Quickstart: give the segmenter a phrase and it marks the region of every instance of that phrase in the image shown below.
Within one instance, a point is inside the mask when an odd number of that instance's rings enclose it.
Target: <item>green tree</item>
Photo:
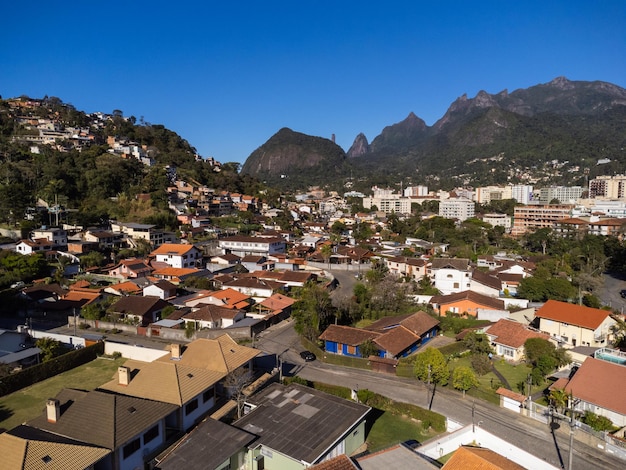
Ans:
[[[362,357],[367,358],[370,356],[377,356],[379,353],[379,349],[375,343],[370,339],[369,339],[362,343],[359,347],[359,349]]]
[[[471,356],[470,361],[472,367],[476,373],[480,376],[482,376],[493,370],[493,366],[492,362],[487,355],[481,354],[476,354]]]
[[[466,347],[474,354],[482,354],[487,355],[493,352],[493,349],[489,341],[489,338],[483,333],[478,333],[474,331],[471,331],[464,337],[463,341]]]
[[[312,341],[316,341],[320,333],[328,326],[330,319],[335,313],[328,291],[323,286],[313,283],[309,283],[297,292],[299,299],[294,305],[292,315],[295,321],[294,329],[301,335]]]
[[[588,425],[592,428],[597,431],[614,431],[615,427],[610,419],[604,416],[598,415],[588,410],[587,410],[581,419],[582,422]]]
[[[466,366],[459,366],[453,370],[452,377],[452,383],[454,388],[458,390],[462,390],[464,398],[467,390],[478,386],[479,382],[473,370]]]
[[[37,340],[35,344],[41,351],[41,358],[44,363],[52,359],[61,355],[66,352],[65,346],[59,341],[53,339],[49,337],[44,337]]]
[[[439,349],[429,347],[424,351],[415,355],[414,374],[417,379],[431,384],[447,385],[450,376],[450,372],[445,358]]]
[[[564,412],[568,404],[568,400],[569,396],[564,389],[557,388],[553,388],[550,392],[548,396],[549,403],[560,413]]]

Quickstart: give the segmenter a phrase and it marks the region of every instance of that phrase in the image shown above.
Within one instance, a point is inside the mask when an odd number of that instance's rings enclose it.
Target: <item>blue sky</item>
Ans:
[[[572,80],[602,80],[626,87],[626,4],[625,0],[579,1],[392,1],[388,2],[348,1],[242,1],[238,2],[134,0],[99,2],[5,2],[2,8],[3,25],[0,29],[0,95],[4,98],[26,95],[36,98],[55,96],[85,112],[122,110],[124,115],[167,126],[189,141],[203,157],[213,156],[221,162],[242,161],[283,126],[308,134],[330,138],[335,133],[337,143],[347,151],[358,133],[363,132],[370,142],[388,125],[401,121],[412,111],[431,126],[457,97],[465,93],[472,98],[480,89],[490,93],[529,87],[563,75]]]

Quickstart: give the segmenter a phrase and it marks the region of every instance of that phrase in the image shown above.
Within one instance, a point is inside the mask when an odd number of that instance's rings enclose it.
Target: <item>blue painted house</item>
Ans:
[[[335,325],[331,325],[320,335],[319,339],[323,340],[325,344],[325,351],[328,353],[354,357],[362,357],[360,347],[364,343],[369,340],[373,340],[382,334],[381,333],[347,326]]]
[[[320,337],[325,343],[325,349],[327,353],[356,357],[362,357],[360,347],[365,342],[371,339],[378,348],[380,357],[396,359],[410,355],[437,335],[439,331],[439,321],[435,318],[422,311],[411,314],[384,318],[379,320],[366,328],[355,328],[346,326],[334,325],[329,326]]]

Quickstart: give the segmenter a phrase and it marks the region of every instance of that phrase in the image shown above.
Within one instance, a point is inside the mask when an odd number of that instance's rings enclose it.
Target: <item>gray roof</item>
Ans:
[[[260,445],[284,454],[295,460],[312,464],[317,462],[327,454],[336,443],[363,421],[370,408],[366,406],[310,388],[295,384],[286,387],[280,384],[273,384],[248,401],[259,406],[236,422],[235,426],[260,437],[253,445]]]
[[[220,468],[223,463],[253,441],[256,437],[252,434],[216,420],[208,418],[195,429],[178,442],[174,450],[170,453],[159,463],[158,468],[162,470],[203,469],[209,470]]]

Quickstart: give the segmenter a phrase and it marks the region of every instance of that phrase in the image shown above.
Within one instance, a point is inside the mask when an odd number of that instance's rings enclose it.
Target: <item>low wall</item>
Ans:
[[[86,343],[84,338],[80,337],[53,333],[47,331],[29,330],[28,331],[31,336],[36,339],[47,337],[73,347],[76,348],[85,347]]]
[[[111,355],[117,352],[121,354],[123,358],[133,359],[146,362],[151,362],[170,353],[168,350],[161,350],[143,347],[120,343],[108,340],[106,340],[104,347],[104,354]]]

